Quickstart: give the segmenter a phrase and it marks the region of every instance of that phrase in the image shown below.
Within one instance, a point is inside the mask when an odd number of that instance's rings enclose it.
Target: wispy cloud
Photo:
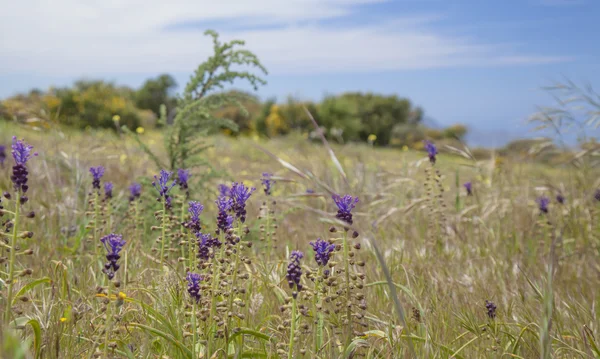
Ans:
[[[248,47],[257,53],[272,73],[312,73],[350,71],[371,71],[436,68],[458,66],[507,66],[561,62],[570,59],[560,56],[521,53],[517,48],[506,49],[506,45],[484,43],[473,38],[447,34],[435,27],[439,14],[405,16],[395,20],[359,25],[327,26],[327,20],[360,17],[357,7],[390,0],[223,0],[219,1],[197,0],[174,0],[169,2],[153,0],[109,0],[85,3],[77,0],[59,0],[51,2],[40,0],[24,2],[0,0],[5,2],[0,18],[0,31],[5,34],[0,49],[0,73],[33,72],[44,74],[87,75],[110,73],[176,71],[190,71],[211,52],[211,41],[200,32],[209,26],[219,30],[224,41],[235,38],[246,40]]]

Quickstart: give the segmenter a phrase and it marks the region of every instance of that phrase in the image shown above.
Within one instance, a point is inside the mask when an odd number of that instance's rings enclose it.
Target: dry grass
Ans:
[[[498,166],[494,161],[474,162],[452,155],[440,155],[435,167],[442,176],[436,176],[423,153],[373,148],[363,145],[337,146],[333,148],[347,176],[347,183],[322,147],[293,136],[264,142],[216,137],[206,155],[216,169],[228,171],[232,179],[260,187],[260,173],[267,171],[278,176],[274,192],[279,222],[275,270],[268,272],[260,245],[252,249],[252,287],[245,327],[283,341],[288,337],[276,326],[284,319],[278,310],[282,299],[277,293],[290,292],[284,279],[288,253],[295,248],[307,252],[306,265],[313,266],[309,240],[329,237],[330,218],[336,211],[327,189],[360,197],[353,222],[363,249],[357,256],[366,262],[367,334],[356,342],[358,354],[368,357],[399,358],[409,355],[407,339],[411,338],[418,358],[531,358],[543,356],[540,336],[548,334],[551,339],[551,358],[600,358],[600,310],[597,303],[600,292],[600,205],[591,197],[599,174],[597,169],[548,168],[538,165],[507,160]],[[38,286],[29,293],[30,301],[16,305],[23,317],[36,319],[41,325],[41,358],[71,358],[92,355],[98,301],[94,294],[103,277],[94,267],[93,255],[73,249],[85,236],[85,211],[91,179],[87,168],[100,164],[106,167],[105,179],[115,182],[115,232],[124,232],[128,185],[133,181],[159,172],[132,141],[125,141],[110,133],[38,132],[0,123],[0,143],[8,144],[13,133],[34,145],[40,156],[31,161],[31,201],[26,205],[38,215],[25,224],[36,235],[21,246],[34,249],[34,254],[20,261],[20,269],[33,268],[32,278],[19,278],[18,287],[47,275],[53,282]],[[123,276],[128,278],[125,291],[129,300],[123,305],[117,356],[125,355],[124,345],[133,344],[136,358],[184,358],[184,354],[160,335],[127,323],[138,323],[169,332],[147,306],[163,314],[188,348],[192,341],[183,335],[188,321],[183,309],[187,300],[183,270],[176,265],[166,272],[149,259],[155,234],[148,229],[156,223],[149,208],[145,216],[145,236],[127,251]],[[372,244],[379,248],[398,291],[399,301],[407,315],[407,327],[403,328]],[[216,187],[214,192],[192,190],[192,198],[206,204],[202,219],[209,228],[214,228]],[[258,208],[265,197],[260,189],[251,198],[249,206],[249,240],[259,240]],[[278,357],[274,346],[248,336],[244,350],[259,357]],[[312,355],[309,334],[299,345],[307,349],[306,357],[326,358],[343,356],[335,345],[318,355]],[[548,216],[541,216],[534,200],[543,193],[553,198]],[[288,170],[256,146],[260,146],[301,170],[302,176]],[[553,293],[551,330],[543,330],[545,307],[550,301],[548,294]],[[9,167],[0,171],[0,189],[10,189]],[[498,307],[495,320],[487,318],[485,300],[492,300]],[[143,140],[158,149],[161,140],[158,133],[146,133]],[[145,205],[153,205],[155,196],[153,187],[144,186]],[[3,353],[9,359],[18,345],[6,338]],[[475,195],[467,198],[461,184],[472,179]],[[568,200],[561,206],[553,200],[559,188]],[[553,262],[555,271],[551,286],[548,282],[548,264]],[[28,327],[17,335],[33,339],[33,331]],[[23,347],[34,348],[33,343],[24,343]]]

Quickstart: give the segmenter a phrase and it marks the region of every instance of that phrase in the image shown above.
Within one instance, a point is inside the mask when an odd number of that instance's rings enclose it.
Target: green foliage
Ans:
[[[251,97],[241,92],[222,92],[226,84],[231,84],[236,80],[245,80],[255,89],[267,82],[253,72],[233,70],[235,66],[247,66],[255,68],[266,74],[266,70],[254,53],[244,49],[237,49],[245,43],[240,40],[235,40],[225,43],[221,43],[216,32],[209,30],[204,33],[212,37],[214,54],[206,61],[199,65],[190,79],[177,102],[176,113],[173,123],[166,127],[164,131],[164,145],[169,163],[164,164],[145,146],[145,151],[150,154],[158,168],[166,168],[173,171],[179,168],[190,168],[209,165],[200,155],[208,146],[202,138],[222,128],[227,128],[233,131],[239,131],[239,126],[232,120],[218,115],[218,111],[228,106],[234,106],[240,109],[243,115],[248,116],[246,108],[241,104],[245,101],[252,101]],[[161,119],[161,123],[165,123],[164,110]]]

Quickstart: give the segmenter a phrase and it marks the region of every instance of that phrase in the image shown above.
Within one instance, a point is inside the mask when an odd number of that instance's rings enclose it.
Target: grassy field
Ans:
[[[12,193],[11,200],[3,198],[2,278],[2,358],[195,358],[213,356],[217,358],[346,358],[600,358],[600,202],[594,199],[599,177],[598,168],[550,168],[512,158],[477,162],[456,155],[440,154],[433,166],[424,152],[372,148],[366,145],[332,146],[341,166],[337,166],[324,146],[293,136],[267,141],[213,137],[205,155],[212,167],[191,169],[189,199],[203,203],[202,233],[216,235],[218,184],[236,181],[258,188],[247,201],[247,219],[243,224],[236,220],[232,229],[217,236],[223,244],[209,250],[214,256],[203,261],[188,252],[197,250],[192,231],[180,225],[189,219],[184,191],[174,186],[172,208],[164,217],[158,194],[149,182],[160,172],[134,142],[109,132],[36,131],[0,122],[0,143],[9,146],[13,134],[33,145],[39,156],[29,159],[29,201],[20,207],[21,214],[15,224],[15,191],[10,179],[12,157],[0,171],[0,190]],[[98,239],[111,233],[122,235],[126,243],[118,261],[120,268],[111,282],[102,270],[107,252]],[[293,250],[303,251],[301,289],[295,300],[285,275]],[[333,193],[359,197],[350,226],[337,220]],[[94,194],[89,167],[103,165],[106,170],[101,182],[114,182],[113,198],[105,202]],[[311,244],[319,237],[336,245],[327,266],[319,268]],[[18,224],[13,303],[7,306],[10,248]],[[201,299],[196,303],[190,296],[186,274],[190,270],[205,277],[199,286]],[[262,172],[274,173],[272,196],[265,195],[260,181]],[[141,140],[160,152],[160,133],[144,133]],[[142,184],[142,197],[130,203],[128,186],[135,181]],[[535,199],[545,195],[551,200],[547,214],[541,212]],[[462,184],[472,180],[474,194],[468,197]],[[225,172],[228,176],[219,180],[208,179],[207,174]],[[566,198],[562,205],[555,198],[560,192]],[[159,257],[164,244],[165,260]],[[25,218],[32,210],[36,218]]]

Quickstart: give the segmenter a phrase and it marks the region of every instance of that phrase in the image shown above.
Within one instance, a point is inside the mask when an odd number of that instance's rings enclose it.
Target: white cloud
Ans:
[[[390,1],[386,0],[178,0],[168,1],[146,0],[58,0],[54,1],[38,0],[24,1],[0,0],[0,42],[0,73],[31,72],[46,75],[92,75],[106,73],[156,72],[190,71],[211,53],[210,39],[197,29],[164,30],[170,25],[193,21],[198,23],[220,21],[237,24],[282,24],[276,29],[220,31],[222,41],[237,38],[245,40],[249,49],[257,53],[271,73],[308,73],[342,71],[370,71],[431,68],[466,65],[470,66],[495,65],[536,64],[569,60],[562,57],[527,55],[506,51],[506,46],[481,44],[472,39],[448,35],[431,27],[437,17],[415,16],[370,25],[335,27],[318,25],[317,20],[341,17],[354,13],[356,5]]]

